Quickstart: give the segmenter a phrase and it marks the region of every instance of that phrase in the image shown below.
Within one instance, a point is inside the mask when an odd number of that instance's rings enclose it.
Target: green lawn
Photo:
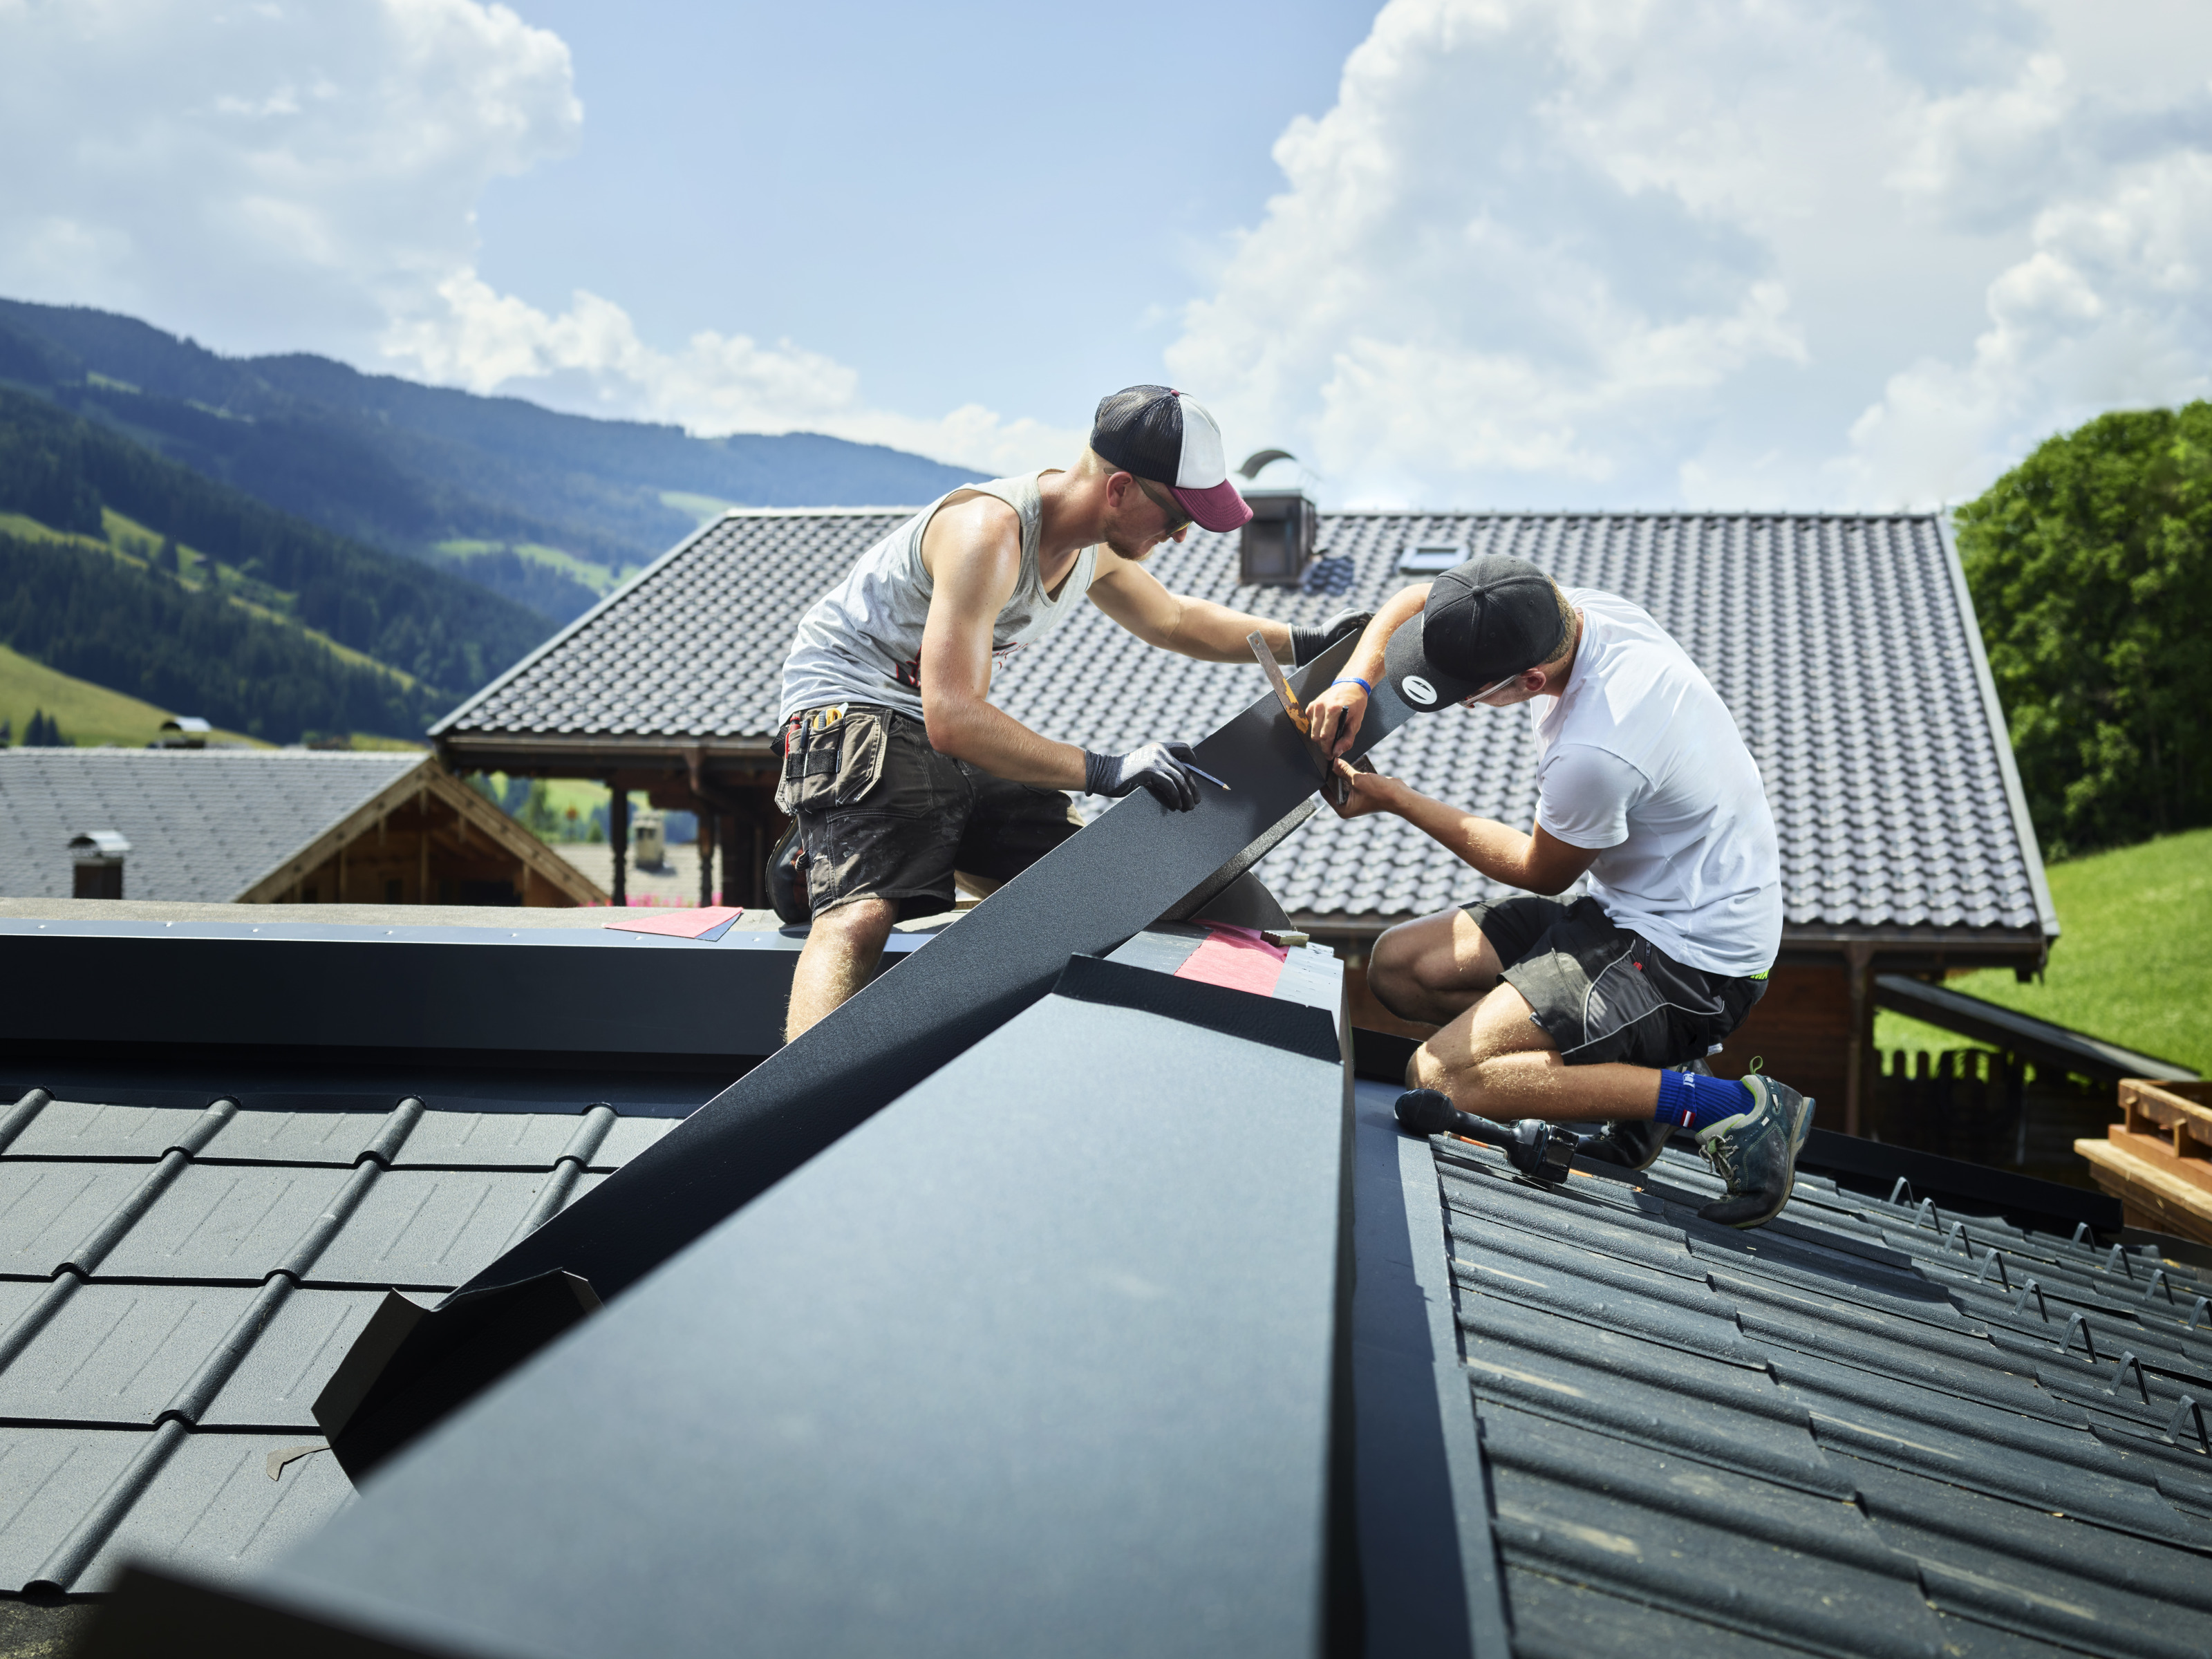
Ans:
[[[34,711],[40,710],[57,718],[64,738],[82,747],[112,744],[141,748],[155,738],[168,712],[132,697],[62,673],[0,645],[0,716],[9,720],[15,742],[21,739]],[[217,732],[220,738],[268,746],[234,733]]]
[[[1947,981],[1957,990],[2212,1074],[2212,830],[2200,830],[2049,866],[2048,878],[2063,930],[2042,981],[2020,984],[2009,969],[1977,971]],[[1937,1050],[1984,1046],[1886,1011],[1877,1012],[1876,1048]]]

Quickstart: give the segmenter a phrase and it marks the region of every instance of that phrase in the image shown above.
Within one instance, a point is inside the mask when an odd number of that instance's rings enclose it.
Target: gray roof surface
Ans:
[[[1794,927],[2036,928],[2050,922],[2047,898],[1956,563],[1935,516],[1369,513],[1325,515],[1318,542],[1326,550],[1299,589],[1239,586],[1236,538],[1200,532],[1154,555],[1150,566],[1170,589],[1267,616],[1316,623],[1347,605],[1373,606],[1409,580],[1397,568],[1408,546],[1442,544],[1526,556],[1565,584],[1613,591],[1645,607],[1679,639],[1727,701],[1764,773],[1781,836],[1787,921]],[[707,527],[439,724],[445,737],[594,735],[767,739],[774,731],[782,661],[798,617],[902,512],[734,513]],[[1197,663],[1148,647],[1086,606],[1059,633],[1012,661],[995,686],[1002,707],[1044,734],[1104,750],[1211,730],[1264,688],[1255,666]],[[1371,918],[1416,914],[1499,892],[1400,819],[1378,816],[1348,824],[1323,811],[1272,854],[1261,874],[1292,913]],[[1534,817],[1534,744],[1524,712],[1473,709],[1413,722],[1376,760],[1429,793],[1522,826]]]
[[[270,1478],[270,1454],[320,1442],[311,1405],[384,1293],[394,1287],[431,1297],[453,1288],[489,1261],[519,1230],[558,1211],[674,1125],[673,1118],[621,1116],[602,1105],[568,1113],[431,1111],[403,1099],[388,1113],[161,1108],[48,1098],[39,1090],[0,1109],[0,1589],[101,1590],[131,1554],[228,1577],[258,1570],[352,1500],[352,1486],[328,1453],[295,1458]]]
[[[56,749],[0,750],[0,894],[15,897],[67,897],[74,879],[66,845],[71,835],[92,830],[118,830],[131,844],[125,860],[125,894],[132,899],[229,902],[355,810],[432,758],[425,752],[374,752]]]
[[[1777,1649],[1857,1655],[2204,1654],[2212,1644],[2212,1464],[2183,1399],[2212,1402],[2211,1275],[2141,1250],[2104,1250],[1977,1216],[1881,1201],[1801,1175],[1792,1205],[1765,1230],[1739,1234],[1695,1217],[1718,1184],[1692,1156],[1670,1149],[1644,1189],[1578,1176],[1557,1191],[1518,1180],[1492,1150],[1449,1138],[1407,1147],[1433,1176],[1447,1251],[1459,1370],[1479,1427],[1488,1498],[1461,1491],[1460,1523],[1494,1540],[1515,1654],[1768,1653]],[[1362,1083],[1363,1118],[1387,1123],[1395,1089]]]

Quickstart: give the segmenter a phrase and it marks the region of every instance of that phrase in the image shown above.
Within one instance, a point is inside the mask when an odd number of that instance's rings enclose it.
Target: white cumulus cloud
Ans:
[[[1334,108],[1291,125],[1274,149],[1286,187],[1230,248],[1210,294],[1190,305],[1167,359],[1175,375],[1210,398],[1235,433],[1298,450],[1346,500],[1505,504],[1603,501],[1738,506],[1930,503],[1972,493],[2040,435],[2110,406],[2175,400],[2206,392],[2212,160],[2212,13],[2189,6],[1816,4],[1808,0],[1390,0],[1346,64]]]
[[[479,275],[476,209],[490,183],[573,150],[584,131],[568,46],[505,5],[471,0],[341,0],[240,5],[220,0],[0,0],[0,294],[115,309],[214,338],[228,350],[325,349],[357,362],[483,392],[545,392],[608,415],[671,420],[702,433],[813,429],[1007,471],[1065,459],[1083,435],[971,406],[921,418],[871,407],[854,369],[801,346],[709,331],[667,350],[642,340],[618,303],[580,291],[559,316],[493,289]]]

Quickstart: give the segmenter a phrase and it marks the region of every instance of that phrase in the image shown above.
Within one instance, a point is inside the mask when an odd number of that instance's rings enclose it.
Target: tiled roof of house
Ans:
[[[1408,1214],[1443,1218],[1439,1282],[1457,1338],[1440,1333],[1459,1410],[1473,1409],[1486,1480],[1459,1486],[1461,1530],[1494,1540],[1499,1571],[1468,1584],[1478,1628],[1486,1600],[1517,1654],[2203,1654],[2212,1620],[2212,1468],[2197,1403],[2212,1414],[2211,1275],[2142,1247],[2086,1243],[1928,1203],[1887,1202],[1801,1172],[1790,1206],[1764,1229],[1744,1234],[1701,1221],[1694,1212],[1719,1186],[1693,1156],[1669,1150],[1641,1188],[1579,1176],[1549,1190],[1516,1177],[1492,1150],[1446,1137],[1405,1161]],[[1394,1088],[1360,1084],[1362,1128],[1389,1122]]]
[[[1963,580],[1936,516],[1363,513],[1324,516],[1319,558],[1299,588],[1240,586],[1235,537],[1200,532],[1154,555],[1150,567],[1170,589],[1268,616],[1317,623],[1346,605],[1373,606],[1409,580],[1398,563],[1415,544],[1510,552],[1531,560],[1565,584],[1613,591],[1645,607],[1680,641],[1728,702],[1761,766],[1782,837],[1787,921],[1796,928],[1930,927],[2034,930],[2055,926]],[[730,514],[678,548],[434,727],[446,739],[567,735],[767,741],[774,731],[781,665],[798,616],[902,514],[872,510]],[[1042,733],[1100,749],[1211,730],[1262,689],[1255,667],[1197,663],[1150,649],[1088,606],[1057,634],[1014,659],[994,687],[1002,707]],[[1347,824],[1322,811],[1269,858],[1262,875],[1292,913],[1364,919],[1418,913],[1489,894],[1488,884],[1401,820],[1378,817]],[[1534,744],[1524,712],[1472,709],[1413,722],[1376,759],[1429,793],[1523,826],[1534,817]]]
[[[67,842],[76,833],[104,830],[118,830],[131,844],[125,862],[126,896],[139,900],[229,902],[352,811],[432,759],[427,753],[30,748],[0,752],[0,896],[65,898],[73,889]]]
[[[123,1559],[143,1554],[224,1578],[259,1569],[354,1499],[351,1482],[320,1444],[313,1402],[387,1289],[439,1294],[463,1282],[520,1231],[565,1206],[672,1127],[674,1119],[618,1115],[605,1104],[565,1113],[426,1110],[419,1098],[401,1098],[386,1112],[240,1109],[210,1077],[210,1106],[187,1109],[56,1099],[36,1089],[0,1109],[0,1591],[103,1589]]]

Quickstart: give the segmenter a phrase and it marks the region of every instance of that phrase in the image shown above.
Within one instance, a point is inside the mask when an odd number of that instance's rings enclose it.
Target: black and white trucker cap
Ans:
[[[1484,555],[1442,573],[1434,579],[1421,615],[1395,631],[1385,647],[1385,675],[1405,702],[1416,712],[1431,712],[1462,702],[1506,679],[1550,660],[1565,641],[1566,628],[1552,580],[1534,565],[1507,555]]]
[[[1190,397],[1163,386],[1139,385],[1108,395],[1097,406],[1089,447],[1115,468],[1167,487],[1200,526],[1216,532],[1237,530],[1254,515],[1229,477],[1221,433],[1211,413]]]

